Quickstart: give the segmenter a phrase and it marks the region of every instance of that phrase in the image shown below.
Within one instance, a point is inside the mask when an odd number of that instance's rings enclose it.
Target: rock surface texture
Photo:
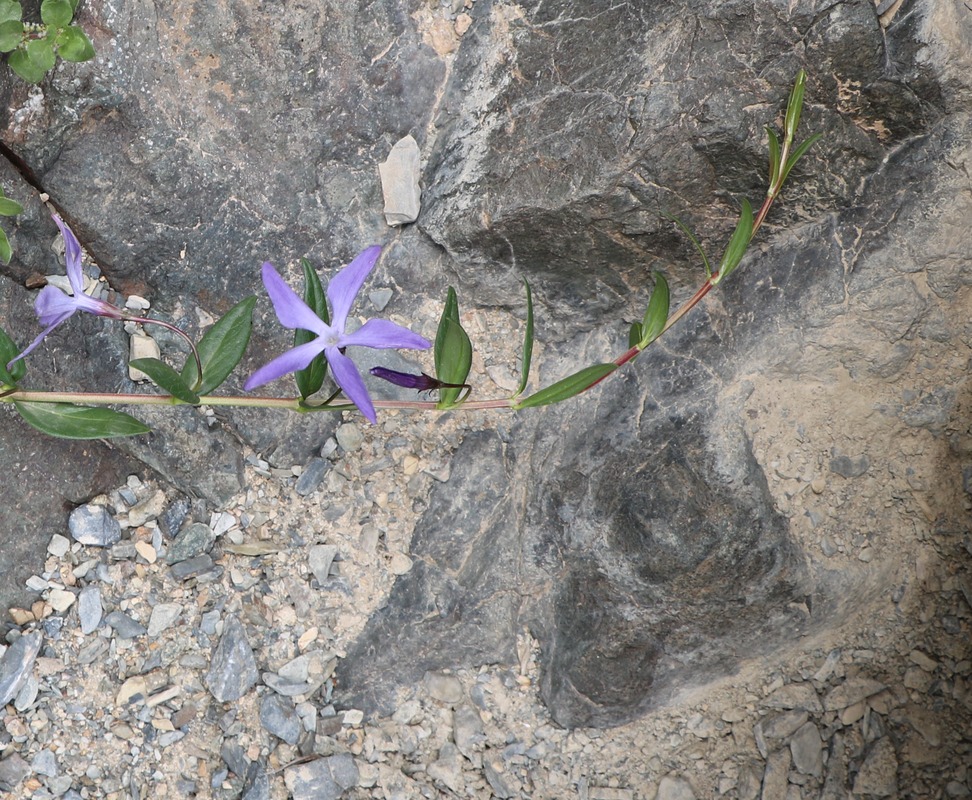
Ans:
[[[874,615],[917,616],[918,589],[951,562],[954,596],[968,574],[972,404],[967,373],[972,329],[968,221],[972,216],[972,13],[955,3],[720,3],[474,2],[446,17],[437,2],[150,4],[141,0],[100,0],[83,3],[78,15],[99,53],[93,63],[60,66],[51,80],[31,89],[2,75],[3,190],[25,204],[25,214],[7,226],[16,256],[0,278],[0,324],[22,342],[35,332],[26,286],[61,270],[49,248],[55,232],[38,190],[68,219],[114,297],[145,296],[152,312],[198,334],[240,299],[260,292],[253,344],[228,389],[238,391],[248,373],[289,344],[258,284],[260,262],[270,259],[297,285],[296,259],[305,256],[329,272],[375,241],[389,244],[371,283],[394,290],[383,314],[432,338],[445,286],[457,285],[464,322],[485,342],[474,366],[482,396],[503,395],[522,327],[522,277],[534,287],[538,326],[538,377],[543,384],[623,352],[628,322],[640,318],[656,269],[666,272],[679,302],[702,281],[695,250],[663,214],[674,213],[695,229],[714,260],[733,226],[742,196],[758,203],[766,191],[766,124],[777,124],[796,70],[810,74],[801,131],[825,134],[798,168],[741,270],[643,358],[583,397],[555,407],[444,422],[460,441],[444,472],[428,482],[409,541],[388,557],[397,580],[367,620],[340,644],[335,705],[385,715],[430,672],[524,662],[523,636],[537,641],[542,702],[558,726],[616,726],[679,701],[719,679],[815,641],[827,652],[839,631],[866,629]],[[66,486],[55,473],[80,461],[77,449],[49,441],[35,458],[24,453],[25,426],[4,406],[0,458],[4,476],[38,463],[43,492],[19,491],[15,517],[1,517],[0,544],[36,538],[38,573],[60,504],[80,504],[139,465],[185,496],[180,520],[203,522],[243,491],[246,453],[266,473],[312,463],[298,495],[339,494],[350,475],[332,464],[361,443],[321,450],[340,419],[259,411],[138,411],[155,433],[118,444],[124,455],[95,442],[84,447],[86,483]],[[65,323],[30,358],[32,386],[135,390],[126,368],[127,334],[103,319]],[[415,224],[388,228],[378,166],[406,135],[422,150],[421,211]],[[818,726],[832,723],[801,705],[793,726],[766,745],[767,781],[786,787],[789,768],[824,781]],[[892,740],[872,730],[859,772],[832,779],[869,795],[895,792]],[[296,794],[339,793],[359,780],[358,768],[328,751],[329,763],[288,769],[286,784]],[[466,754],[459,740],[438,752],[436,781],[451,787]],[[213,574],[212,533],[203,551],[178,562],[180,581]],[[367,527],[388,497],[371,490],[354,496],[354,524]],[[248,661],[245,675],[215,699],[233,701],[251,689],[258,668]],[[969,603],[944,626],[968,643]],[[672,797],[689,796],[689,785],[675,776],[664,785]],[[159,337],[163,356],[180,360],[177,341]],[[240,621],[226,629],[251,651]],[[844,714],[868,695],[823,710]],[[241,593],[253,586],[244,572],[231,578]],[[326,589],[332,563],[313,578]],[[338,520],[322,503],[320,525]]]

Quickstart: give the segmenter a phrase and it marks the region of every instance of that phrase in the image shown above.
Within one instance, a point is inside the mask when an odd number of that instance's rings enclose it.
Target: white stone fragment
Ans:
[[[389,226],[398,226],[413,222],[417,219],[421,208],[420,169],[420,154],[417,142],[411,135],[407,135],[394,145],[386,161],[379,165],[379,169],[384,201],[384,215]]]
[[[142,358],[160,358],[160,351],[158,343],[151,337],[143,333],[137,332],[131,335],[130,342],[130,361]],[[148,376],[140,370],[129,366],[129,376],[132,381],[141,381],[148,380]]]
[[[126,300],[125,307],[134,311],[144,311],[150,309],[150,303],[146,298],[136,295],[130,295]]]

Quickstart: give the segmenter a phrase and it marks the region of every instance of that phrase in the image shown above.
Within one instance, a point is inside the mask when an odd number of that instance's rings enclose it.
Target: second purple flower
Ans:
[[[376,422],[376,411],[358,369],[344,351],[346,347],[360,346],[384,349],[428,349],[432,343],[408,329],[386,320],[371,319],[349,334],[345,330],[350,309],[361,287],[377,261],[381,251],[380,246],[372,246],[361,253],[329,282],[326,293],[331,309],[331,323],[327,324],[291,289],[269,262],[262,264],[262,278],[280,323],[286,328],[307,330],[317,335],[315,339],[287,351],[257,370],[244,384],[245,390],[250,391],[288,373],[304,369],[319,354],[323,352],[335,381],[347,397],[372,423]]]

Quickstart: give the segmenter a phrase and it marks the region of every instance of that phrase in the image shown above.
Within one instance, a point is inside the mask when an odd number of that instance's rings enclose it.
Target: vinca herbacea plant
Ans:
[[[561,402],[592,388],[642,352],[682,318],[738,267],[796,163],[819,137],[815,135],[795,145],[807,77],[801,69],[790,93],[781,138],[769,127],[769,179],[767,193],[755,216],[749,200],[741,199],[739,219],[718,263],[712,264],[694,236],[678,218],[671,218],[696,246],[706,277],[693,296],[671,314],[668,282],[656,272],[654,287],[642,319],[630,326],[627,349],[613,360],[594,364],[524,397],[529,384],[534,338],[533,302],[529,285],[525,282],[526,312],[518,389],[511,397],[472,399],[473,388],[467,381],[472,361],[472,344],[461,323],[456,291],[449,286],[433,344],[404,326],[375,318],[352,330],[348,318],[357,295],[380,257],[381,247],[370,246],[330,279],[325,290],[317,271],[303,258],[304,293],[301,299],[269,262],[262,265],[262,280],[281,326],[293,330],[292,345],[249,376],[243,387],[248,392],[293,373],[297,394],[290,397],[213,394],[240,364],[249,342],[256,297],[245,298],[214,324],[197,343],[171,323],[138,316],[85,293],[81,246],[69,227],[57,215],[53,216],[64,238],[67,276],[71,294],[48,284],[37,296],[34,307],[43,331],[22,348],[0,327],[0,402],[10,403],[27,423],[48,434],[77,440],[143,434],[150,429],[133,416],[109,408],[114,405],[263,407],[301,412],[357,410],[374,423],[380,408],[419,409],[523,409]],[[134,359],[129,365],[145,374],[162,393],[108,393],[41,391],[22,388],[29,354],[44,346],[44,339],[56,326],[69,326],[78,310],[111,320],[163,326],[187,340],[191,352],[179,370],[159,358]],[[407,390],[437,394],[434,399],[373,401],[354,361],[355,350],[362,348],[433,350],[434,375],[406,373],[382,367],[373,367],[370,374]],[[330,394],[323,390],[329,369],[336,389]]]
[[[43,0],[40,7],[41,22],[23,21],[23,8],[18,0],[0,0],[0,52],[8,54],[8,63],[13,72],[29,83],[38,84],[55,65],[57,57],[72,62],[83,62],[94,58],[95,52],[93,45],[81,28],[71,23],[80,0]]]

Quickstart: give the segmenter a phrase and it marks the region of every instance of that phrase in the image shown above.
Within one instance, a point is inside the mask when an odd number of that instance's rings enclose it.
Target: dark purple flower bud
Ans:
[[[429,391],[446,386],[442,382],[424,373],[417,375],[397,371],[378,366],[371,369],[370,374],[404,388],[413,389],[419,391]]]

